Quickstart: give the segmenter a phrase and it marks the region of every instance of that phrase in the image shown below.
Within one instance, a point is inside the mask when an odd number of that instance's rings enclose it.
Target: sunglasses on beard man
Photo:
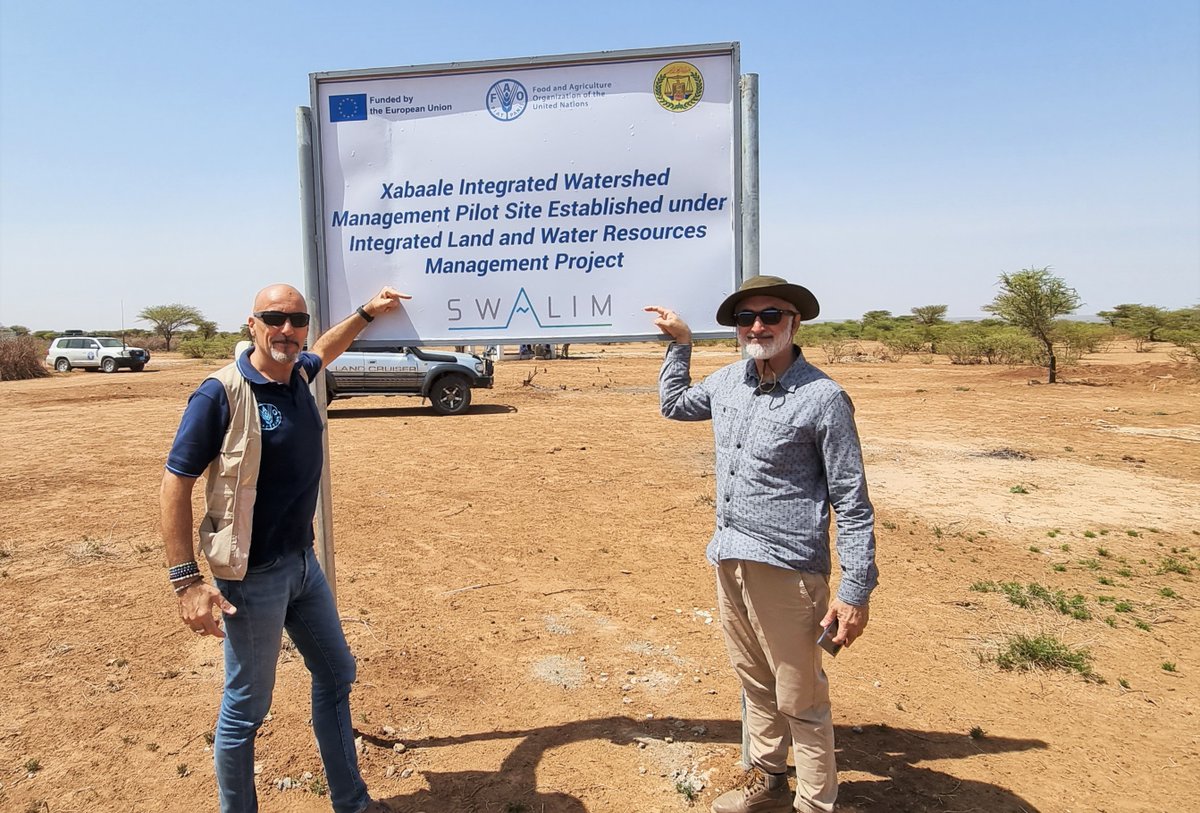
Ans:
[[[784,315],[797,315],[796,311],[769,308],[761,311],[743,310],[735,312],[733,316],[737,327],[749,327],[753,325],[756,319],[761,320],[763,325],[772,326],[780,324]]]
[[[274,327],[281,327],[286,321],[290,321],[294,328],[303,328],[308,326],[310,319],[309,313],[299,312],[290,313],[279,311],[261,311],[251,314],[255,317],[259,319],[269,326]]]

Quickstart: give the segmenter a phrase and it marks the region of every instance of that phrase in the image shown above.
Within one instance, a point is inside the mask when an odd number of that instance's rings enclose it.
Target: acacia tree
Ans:
[[[138,319],[150,322],[153,326],[153,331],[164,338],[167,350],[169,353],[172,338],[177,331],[184,327],[193,326],[206,321],[200,311],[195,307],[176,303],[166,305],[149,306],[143,309],[138,315]]]
[[[1082,304],[1077,292],[1058,277],[1051,274],[1048,266],[1041,268],[1030,268],[1010,274],[1002,273],[999,280],[1001,289],[991,304],[983,306],[983,310],[994,313],[1009,323],[1022,329],[1043,344],[1048,357],[1048,383],[1056,383],[1056,356],[1054,350],[1054,331],[1056,318],[1073,312]]]
[[[937,353],[936,345],[938,336],[938,325],[944,323],[948,305],[927,305],[911,308],[911,312],[920,326],[920,332],[923,338],[929,343],[930,353]]]
[[[1159,332],[1171,329],[1174,318],[1172,313],[1161,307],[1127,303],[1118,305],[1111,311],[1101,311],[1097,314],[1113,327],[1129,335],[1134,340],[1136,352],[1149,352],[1151,348],[1147,347],[1147,343],[1160,341]]]
[[[201,320],[195,323],[196,330],[205,341],[210,340],[218,334],[218,327],[215,322],[208,320]]]

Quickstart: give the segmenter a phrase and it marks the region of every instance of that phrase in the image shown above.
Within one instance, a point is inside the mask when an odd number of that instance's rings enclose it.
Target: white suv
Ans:
[[[329,365],[326,371],[327,400],[350,397],[380,395],[411,395],[429,399],[431,407],[438,415],[457,415],[466,412],[471,403],[472,388],[492,388],[494,379],[494,365],[491,360],[464,353],[433,351],[413,346],[366,347],[356,343]]]
[[[68,336],[54,339],[50,345],[45,362],[59,372],[68,372],[73,368],[98,369],[111,374],[124,366],[138,373],[143,370],[150,357],[149,352],[140,348],[127,346],[122,340],[109,337]]]

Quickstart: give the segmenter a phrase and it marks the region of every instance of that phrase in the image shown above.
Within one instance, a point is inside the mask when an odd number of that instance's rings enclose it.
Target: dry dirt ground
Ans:
[[[479,392],[470,415],[441,419],[414,398],[337,401],[329,413],[338,596],[344,627],[361,667],[351,702],[371,791],[410,813],[645,813],[703,809],[737,774],[739,693],[720,642],[711,574],[701,555],[713,522],[712,440],[708,425],[667,422],[657,413],[658,346],[574,346],[571,360],[501,362],[495,390]],[[1200,386],[1196,368],[1121,350],[1086,358],[1058,387],[1031,383],[1037,369],[949,366],[945,361],[822,365],[855,399],[878,522],[881,580],[866,637],[827,665],[833,689],[842,801],[861,811],[1183,811],[1200,805],[1200,563]],[[216,364],[163,356],[143,374],[58,373],[45,380],[0,383],[0,697],[0,808],[8,812],[215,810],[215,788],[208,741],[222,685],[219,643],[190,635],[177,618],[157,533],[157,494],[163,462],[187,395]],[[274,709],[258,740],[262,808],[293,813],[329,810],[308,718],[306,671],[294,652],[282,653]],[[1002,670],[994,659],[1012,636],[1045,634],[1092,653],[1091,680],[1073,672]],[[730,348],[698,349],[693,373],[705,374],[737,357]],[[1081,609],[1082,621],[1052,607],[1056,590]]]

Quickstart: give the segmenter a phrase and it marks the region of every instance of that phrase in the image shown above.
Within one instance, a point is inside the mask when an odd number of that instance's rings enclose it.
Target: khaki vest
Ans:
[[[224,387],[229,407],[229,423],[220,452],[207,469],[205,498],[206,512],[199,526],[200,547],[206,557],[214,577],[234,581],[242,580],[247,570],[262,448],[260,420],[256,400],[250,382],[241,374],[235,361],[208,377],[220,382]],[[307,374],[301,369],[301,375],[307,383]]]

